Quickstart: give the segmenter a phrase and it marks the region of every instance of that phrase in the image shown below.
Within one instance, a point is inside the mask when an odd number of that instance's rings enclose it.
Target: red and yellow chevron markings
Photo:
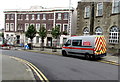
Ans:
[[[95,54],[98,54],[96,55],[106,53],[106,42],[104,36],[97,36],[95,42]]]

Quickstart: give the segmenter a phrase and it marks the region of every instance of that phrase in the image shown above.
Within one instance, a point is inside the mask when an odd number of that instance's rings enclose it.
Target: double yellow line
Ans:
[[[16,57],[10,56],[10,58],[12,58],[25,64],[29,66],[36,74],[42,82],[49,82],[49,81],[43,73],[35,66],[31,63],[27,61]]]
[[[119,64],[115,62],[109,61],[99,60],[98,62],[106,63],[109,64],[113,65],[120,66],[120,64]]]

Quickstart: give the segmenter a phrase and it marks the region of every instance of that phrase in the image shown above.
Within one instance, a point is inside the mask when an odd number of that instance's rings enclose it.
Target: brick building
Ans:
[[[75,22],[74,20],[76,20],[74,16],[76,16],[76,13],[74,9],[72,8],[68,9],[70,8],[46,8],[38,6],[33,6],[29,9],[22,9],[6,10],[4,11],[5,17],[5,35],[4,33],[5,38],[10,38],[10,42],[12,42],[12,44],[15,40],[15,38],[17,42],[15,43],[19,44],[22,43],[29,42],[29,40],[26,36],[25,38],[25,33],[27,30],[29,25],[34,25],[35,29],[36,27],[37,32],[39,31],[40,27],[40,25],[44,25],[48,32],[47,37],[45,40],[45,44],[43,45],[48,46],[52,46],[52,35],[50,33],[53,27],[57,26],[56,25],[60,27],[60,30],[62,34],[60,37],[59,42],[58,40],[58,45],[61,46],[63,44],[67,37],[68,37],[73,34],[75,34],[75,29],[70,27],[76,27],[74,22]],[[33,40],[33,44],[36,46],[40,46],[41,39],[40,39],[38,34],[36,34],[36,36]],[[65,30],[68,34],[69,35],[64,35]],[[72,22],[73,19],[73,23]]]
[[[110,2],[110,0],[109,1],[109,2],[86,2],[82,0],[83,1],[78,2],[77,11],[77,35],[104,35],[106,39],[107,43],[107,48],[108,52],[114,53],[118,52],[118,48],[120,51],[120,1],[118,0],[113,0]]]

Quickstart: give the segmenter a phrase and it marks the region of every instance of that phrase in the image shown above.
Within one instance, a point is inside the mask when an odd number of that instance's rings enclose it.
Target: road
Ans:
[[[43,54],[31,52],[22,51],[8,50],[2,50],[2,54],[4,55],[8,55],[18,57],[20,58],[28,61],[35,65],[36,67],[40,69],[49,80],[118,80],[118,66],[102,63],[93,61],[85,60],[77,58],[70,57],[66,57],[55,55]]]

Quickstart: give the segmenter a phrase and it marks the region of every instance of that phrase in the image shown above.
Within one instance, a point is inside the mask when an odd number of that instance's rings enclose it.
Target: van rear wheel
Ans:
[[[86,61],[87,60],[91,57],[87,54],[85,56]]]
[[[62,55],[64,56],[68,56],[67,55],[66,51],[62,51]]]

